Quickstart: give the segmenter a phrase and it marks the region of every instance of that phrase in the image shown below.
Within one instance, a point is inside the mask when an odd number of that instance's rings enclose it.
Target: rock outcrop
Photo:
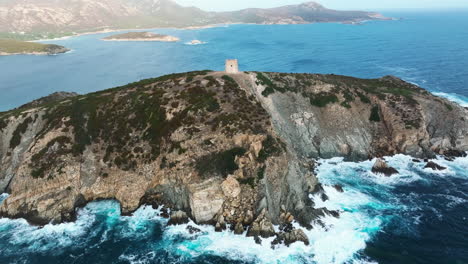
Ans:
[[[395,168],[388,166],[386,162],[385,161],[381,159],[377,159],[375,163],[372,168],[372,172],[375,173],[380,173],[385,175],[386,176],[390,176],[394,174],[398,174],[398,172]]]
[[[429,168],[433,170],[440,171],[447,169],[447,168],[440,165],[432,161],[429,161],[425,166],[424,168]]]
[[[182,211],[179,210],[172,213],[171,212],[170,218],[168,222],[168,225],[177,225],[184,224],[189,222],[189,219],[186,213]]]
[[[203,71],[165,76],[91,94],[66,96],[53,103],[39,101],[8,112],[0,113],[0,192],[9,192],[9,196],[0,206],[0,215],[13,218],[22,217],[36,224],[74,220],[76,209],[91,201],[103,199],[115,199],[121,202],[122,214],[130,214],[142,204],[171,208],[170,224],[185,223],[190,218],[199,223],[213,224],[218,232],[230,227],[236,233],[246,233],[261,243],[261,237],[275,237],[278,243],[309,242],[303,231],[292,228],[292,221],[310,229],[312,221],[325,215],[339,216],[339,212],[316,207],[309,197],[310,193],[320,193],[324,201],[328,198],[313,173],[314,165],[313,158],[341,156],[353,160],[403,153],[423,158],[446,153],[464,153],[468,148],[468,110],[393,77],[371,80],[331,75],[256,73],[227,74],[220,72]],[[276,233],[273,225],[284,226]]]

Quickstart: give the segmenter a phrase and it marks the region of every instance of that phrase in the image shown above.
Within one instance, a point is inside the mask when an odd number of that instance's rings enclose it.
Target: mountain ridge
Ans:
[[[328,9],[321,5],[314,2],[263,9],[259,8],[251,8],[235,11],[221,12],[205,11],[199,8],[182,6],[171,0],[105,0],[101,1],[93,0],[66,0],[62,1],[28,0],[15,1],[3,0],[0,4],[0,31],[6,36],[10,34],[41,34],[47,36],[47,34],[64,35],[104,30],[173,27],[177,28],[196,27],[218,24],[243,23],[268,24],[299,24],[325,22],[355,23],[367,20],[378,20],[387,19],[377,13],[358,11],[339,11]]]

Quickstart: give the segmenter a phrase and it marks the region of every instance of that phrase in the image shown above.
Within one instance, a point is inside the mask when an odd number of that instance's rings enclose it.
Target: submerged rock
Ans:
[[[332,186],[339,192],[342,193],[344,192],[343,186],[342,186],[338,184]]]
[[[456,158],[463,157],[467,157],[468,153],[464,151],[454,150],[446,150],[448,151],[444,151],[443,154],[444,155],[446,160],[451,161],[452,161]]]
[[[399,173],[395,168],[388,166],[386,162],[385,161],[381,159],[377,159],[377,160],[372,168],[372,172],[375,173],[379,173],[383,174],[388,177],[394,174],[398,174]]]
[[[192,234],[196,234],[201,232],[201,230],[197,228],[190,225],[188,226],[186,227],[188,228],[186,228],[189,233]]]
[[[447,168],[437,164],[437,163],[430,161],[425,165],[424,169],[425,168],[429,168],[433,170],[436,170],[441,171],[447,169]]]

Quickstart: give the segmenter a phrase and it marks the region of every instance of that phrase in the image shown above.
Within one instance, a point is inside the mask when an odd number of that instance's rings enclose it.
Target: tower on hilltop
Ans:
[[[227,62],[226,63],[225,68],[226,73],[239,73],[238,60],[236,59],[229,59],[225,61]]]

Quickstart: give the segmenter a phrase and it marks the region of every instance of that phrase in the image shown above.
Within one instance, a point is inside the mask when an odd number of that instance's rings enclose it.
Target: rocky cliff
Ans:
[[[266,73],[243,73],[227,75],[221,72],[202,71],[165,76],[95,93],[45,101],[0,114],[0,192],[7,191],[11,195],[1,204],[0,215],[8,217],[23,217],[34,223],[41,224],[74,220],[76,208],[94,200],[115,199],[120,202],[123,214],[129,214],[142,204],[163,205],[176,211],[184,211],[197,222],[214,224],[219,231],[229,224],[241,234],[246,228],[251,236],[270,236],[276,234],[271,224],[283,224],[276,240],[288,243],[296,240],[304,241],[301,231],[291,227],[290,223],[295,220],[307,227],[313,219],[324,214],[338,214],[315,206],[307,195],[321,190],[313,172],[313,158],[341,156],[354,160],[401,153],[422,157],[468,150],[468,110],[394,77],[368,80],[332,75]]]

